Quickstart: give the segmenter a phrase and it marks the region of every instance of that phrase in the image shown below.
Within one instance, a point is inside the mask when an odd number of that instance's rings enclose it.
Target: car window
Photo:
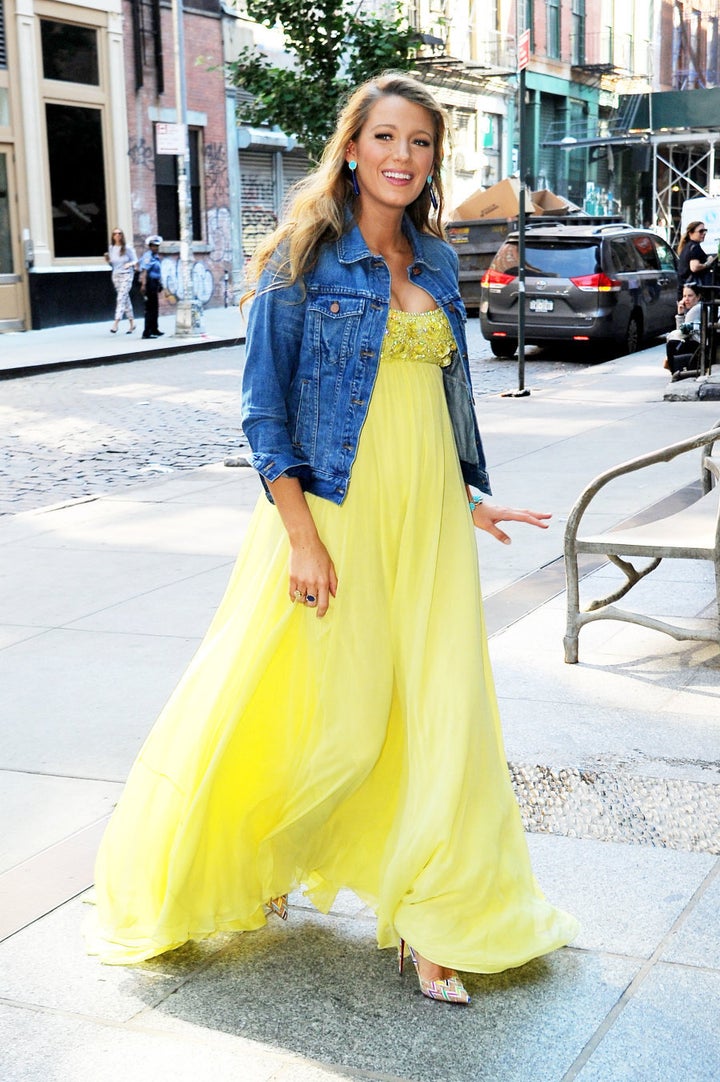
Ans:
[[[641,264],[636,251],[634,247],[627,238],[612,239],[609,243],[613,269],[616,273],[627,273],[636,271],[641,269]]]
[[[673,271],[677,269],[675,256],[671,248],[661,239],[657,238],[654,242],[657,252],[661,269]]]
[[[561,242],[550,239],[545,240],[526,238],[526,274],[550,278],[569,278],[600,272],[599,253],[598,241],[565,241]],[[492,269],[509,274],[517,274],[518,266],[517,241],[508,241],[500,248],[492,263]]]
[[[631,242],[641,261],[641,269],[648,270],[658,270],[660,266],[653,237],[645,235],[638,235],[631,238]]]
[[[499,272],[517,276],[519,264],[517,241],[510,241],[503,244],[498,251],[492,261],[491,268]]]

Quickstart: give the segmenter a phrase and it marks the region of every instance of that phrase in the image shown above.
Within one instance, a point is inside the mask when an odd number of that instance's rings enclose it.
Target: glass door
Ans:
[[[13,168],[13,159],[11,147],[0,145],[0,331],[25,329],[24,293],[20,272],[21,268],[18,237],[14,219],[16,209]]]

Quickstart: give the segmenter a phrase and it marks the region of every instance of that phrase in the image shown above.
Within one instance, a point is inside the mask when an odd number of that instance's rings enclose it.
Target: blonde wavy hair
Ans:
[[[422,107],[431,115],[434,132],[433,184],[438,204],[434,218],[430,217],[431,203],[429,185],[424,185],[421,193],[405,210],[418,231],[442,237],[443,192],[441,174],[446,128],[446,113],[428,89],[416,79],[404,73],[387,72],[364,83],[354,91],[340,112],[335,131],[327,143],[318,167],[294,187],[292,200],[285,218],[274,232],[259,245],[247,267],[246,280],[249,287],[241,299],[241,305],[254,295],[260,275],[272,260],[283,285],[292,285],[306,273],[316,260],[320,246],[337,240],[346,230],[346,209],[352,211],[356,198],[345,156],[349,143],[358,137],[373,106],[384,96],[398,96]]]

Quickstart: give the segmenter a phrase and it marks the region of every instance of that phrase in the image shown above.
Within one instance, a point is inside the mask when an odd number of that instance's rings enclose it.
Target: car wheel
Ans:
[[[627,354],[635,352],[639,349],[642,341],[642,323],[641,318],[638,314],[634,313],[630,318],[622,343],[624,349]]]
[[[509,338],[496,339],[490,339],[490,347],[494,356],[500,358],[509,359],[513,357],[517,351],[517,341]]]

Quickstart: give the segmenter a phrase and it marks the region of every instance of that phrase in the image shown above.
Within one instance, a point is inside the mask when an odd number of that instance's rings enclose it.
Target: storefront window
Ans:
[[[55,258],[99,256],[107,247],[107,221],[103,149],[102,116],[101,109],[48,103],[46,108],[54,248]]]
[[[0,152],[0,274],[13,274],[13,266],[10,223],[9,217],[10,213],[7,161],[7,155]]]
[[[44,78],[95,86],[99,85],[97,32],[92,28],[42,19],[41,26],[43,72]]]

